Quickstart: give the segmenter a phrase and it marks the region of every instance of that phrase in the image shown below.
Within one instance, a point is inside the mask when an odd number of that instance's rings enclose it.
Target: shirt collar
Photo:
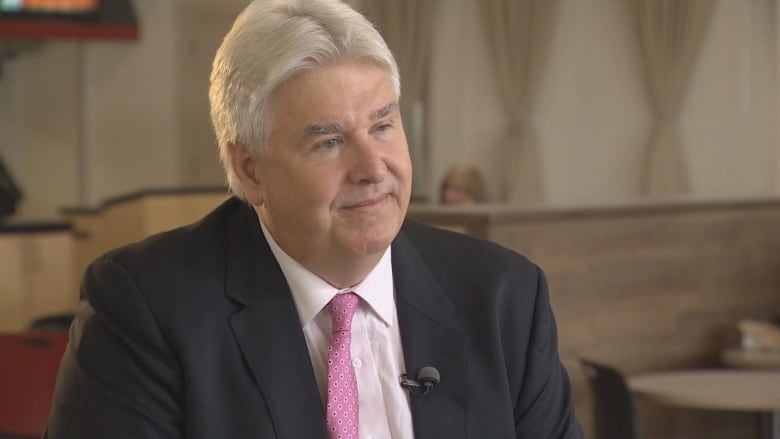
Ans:
[[[394,287],[392,273],[391,247],[387,248],[380,260],[363,281],[356,285],[345,289],[337,289],[299,263],[286,253],[275,241],[261,219],[259,219],[262,231],[289,285],[302,327],[306,326],[330,301],[336,294],[347,291],[352,291],[360,296],[388,327],[393,327],[395,305],[394,300]]]

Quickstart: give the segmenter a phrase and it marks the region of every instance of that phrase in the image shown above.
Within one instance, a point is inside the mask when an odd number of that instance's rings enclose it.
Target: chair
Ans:
[[[68,332],[20,332],[18,333],[0,333],[0,438],[40,438],[48,418],[57,374],[60,362],[68,341]]]
[[[614,368],[586,359],[579,359],[585,371],[593,394],[593,412],[595,439],[640,439],[641,431],[638,417],[635,409],[634,398],[622,374]]]

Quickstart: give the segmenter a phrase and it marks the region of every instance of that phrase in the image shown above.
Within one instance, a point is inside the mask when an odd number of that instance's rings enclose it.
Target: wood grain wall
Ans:
[[[691,367],[719,367],[719,350],[736,342],[735,323],[744,318],[774,318],[780,311],[780,200],[645,204],[613,208],[564,209],[514,209],[503,207],[443,208],[415,207],[409,217],[485,237],[522,253],[541,266],[547,275],[558,325],[561,356],[572,378],[577,414],[588,434],[592,427],[590,391],[577,359],[584,356],[613,365],[626,374]],[[760,438],[761,418],[758,414],[674,409],[638,401],[645,438]]]
[[[70,292],[72,281],[72,263],[73,245],[70,227],[35,228],[24,227],[16,229],[0,231],[0,331],[13,331],[25,329],[34,319],[44,316],[68,312],[75,308],[76,300]]]

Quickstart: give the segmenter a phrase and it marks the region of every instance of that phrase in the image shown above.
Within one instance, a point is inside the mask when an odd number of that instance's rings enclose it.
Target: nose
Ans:
[[[369,138],[354,140],[350,153],[352,159],[349,174],[350,181],[357,184],[369,184],[381,182],[386,177],[388,170],[382,144]]]

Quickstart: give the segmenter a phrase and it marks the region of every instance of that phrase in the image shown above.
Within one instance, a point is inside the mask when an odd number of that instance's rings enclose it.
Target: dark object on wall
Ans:
[[[137,40],[139,36],[138,24],[135,12],[131,0],[101,0],[89,9],[78,11],[58,12],[35,10],[37,9],[0,10],[0,39],[5,38],[38,39],[59,38],[129,40]]]
[[[73,313],[62,313],[64,314],[50,315],[37,318],[30,323],[27,328],[28,331],[68,331],[69,328],[75,316]]]
[[[11,214],[15,212],[17,204],[21,200],[22,196],[21,192],[14,182],[10,174],[3,163],[2,159],[0,159],[0,218]]]
[[[633,395],[628,387],[624,377],[619,371],[609,366],[585,359],[580,360],[590,384],[593,396],[593,401],[595,437],[599,439],[640,439],[641,435],[640,425],[634,403]]]

